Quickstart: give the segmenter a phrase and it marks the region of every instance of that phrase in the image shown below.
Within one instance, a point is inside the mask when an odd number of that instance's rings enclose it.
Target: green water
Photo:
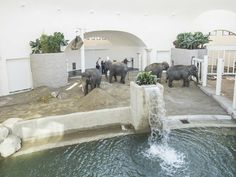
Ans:
[[[181,177],[236,177],[236,129],[225,129],[215,128],[213,129],[195,129],[177,130],[166,133],[163,139],[150,144],[148,140],[148,134],[140,134],[101,140],[100,141],[85,143],[78,145],[69,146],[35,153],[22,156],[5,159],[0,161],[0,177],[119,177],[164,177],[168,176]]]

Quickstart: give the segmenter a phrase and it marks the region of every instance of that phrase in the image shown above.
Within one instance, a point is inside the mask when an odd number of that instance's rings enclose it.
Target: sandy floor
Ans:
[[[46,87],[41,87],[28,92],[20,93],[4,97],[0,97],[0,122],[1,122],[9,118],[20,118],[29,119],[47,116],[66,114],[77,112],[89,111],[98,109],[113,108],[130,105],[130,90],[129,83],[134,80],[137,74],[137,70],[129,74],[126,80],[126,84],[121,84],[117,82],[109,84],[104,77],[100,88],[96,88],[87,95],[85,96],[80,87],[81,80],[77,78],[70,80],[67,86],[61,88],[56,90],[50,89]],[[174,82],[174,88],[168,88],[166,84],[162,80],[162,84],[164,84],[165,90],[164,96],[165,98],[167,113],[169,115],[203,114],[226,114],[222,108],[211,98],[206,96],[192,81],[189,88],[182,88],[182,82]],[[59,98],[52,97],[51,94],[54,91],[60,92]],[[75,83],[79,84],[68,91],[66,89]]]
[[[222,95],[230,99],[231,100],[233,100],[234,86],[235,81],[233,76],[229,77],[231,76],[226,76],[228,77],[223,77],[222,84]],[[208,80],[208,86],[214,89],[215,89],[216,85],[216,80]]]
[[[15,117],[20,118],[29,119],[47,116],[66,114],[76,112],[80,112],[106,108],[113,108],[123,106],[129,106],[130,101],[129,98],[130,98],[129,81],[134,80],[134,78],[137,74],[137,71],[133,71],[135,72],[130,73],[126,79],[126,84],[120,84],[119,82],[115,82],[111,84],[107,82],[104,77],[101,84],[101,88],[97,88],[91,91],[88,95],[84,96],[84,94],[79,86],[81,82],[81,79],[77,78],[70,80],[67,86],[60,88],[56,90],[45,87],[41,87],[28,92],[20,93],[4,97],[0,97],[0,123],[8,118],[13,118]],[[59,98],[52,97],[50,93],[55,92],[59,92]],[[69,90],[65,90],[67,89],[75,83],[79,84]]]

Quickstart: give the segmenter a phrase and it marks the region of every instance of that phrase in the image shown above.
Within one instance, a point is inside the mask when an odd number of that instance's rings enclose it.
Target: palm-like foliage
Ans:
[[[60,46],[66,46],[68,44],[68,40],[65,40],[64,37],[63,33],[57,32],[56,31],[53,35],[49,35],[43,34],[41,35],[40,39],[36,39],[36,41],[30,41],[30,45],[32,49],[32,53],[56,53],[61,52]]]
[[[202,49],[206,46],[203,46],[210,41],[209,39],[209,35],[203,35],[203,33],[201,32],[197,32],[193,33],[187,32],[189,33],[180,33],[177,37],[177,39],[172,43],[174,44],[176,48],[191,49]]]
[[[140,72],[137,77],[136,82],[138,85],[152,85],[157,83],[156,76],[151,74],[151,71],[147,72]]]
[[[36,39],[35,43],[34,41],[30,41],[30,45],[32,50],[32,53],[37,53],[35,54],[40,53],[41,53],[40,50],[41,52],[41,47],[40,40],[38,39]]]

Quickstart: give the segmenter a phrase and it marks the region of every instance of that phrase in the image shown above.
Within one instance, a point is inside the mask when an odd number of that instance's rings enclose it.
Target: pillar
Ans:
[[[139,66],[138,64],[139,71],[142,71],[143,67],[141,66],[143,66],[141,53],[137,53],[137,59],[138,57]]]
[[[218,58],[217,69],[217,74],[216,89],[216,95],[220,95],[221,93],[222,79],[222,72],[223,74],[222,69],[224,66],[224,59],[220,58]]]
[[[84,50],[85,52],[84,45],[84,29],[80,29],[80,35],[81,39],[83,42],[83,43],[80,49],[81,59],[81,72],[84,72],[85,70],[85,54]]]
[[[150,64],[151,64],[151,53],[152,49],[145,49],[146,51],[146,58],[147,58],[146,62],[146,66]]]

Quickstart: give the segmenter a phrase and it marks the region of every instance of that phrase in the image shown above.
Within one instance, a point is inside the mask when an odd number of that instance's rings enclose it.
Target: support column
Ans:
[[[217,67],[217,74],[216,89],[216,95],[220,95],[221,91],[222,81],[222,69],[224,66],[224,59],[220,58],[218,58]]]
[[[202,86],[205,87],[206,87],[207,83],[207,79],[208,69],[208,57],[206,54],[204,57],[203,64],[202,79],[203,83],[202,81]]]
[[[143,65],[142,60],[141,53],[137,53],[137,56],[139,64],[138,69],[139,67],[139,71],[142,71],[143,66],[142,68]]]
[[[84,50],[85,52],[84,45],[84,29],[80,29],[80,35],[81,39],[83,42],[83,43],[80,49],[81,59],[81,72],[84,72],[85,70],[85,55]]]
[[[152,49],[145,49],[146,51],[147,58],[146,62],[146,66],[150,64],[151,62],[151,53]]]
[[[233,102],[233,109],[236,110],[236,75],[235,77],[234,89]]]

